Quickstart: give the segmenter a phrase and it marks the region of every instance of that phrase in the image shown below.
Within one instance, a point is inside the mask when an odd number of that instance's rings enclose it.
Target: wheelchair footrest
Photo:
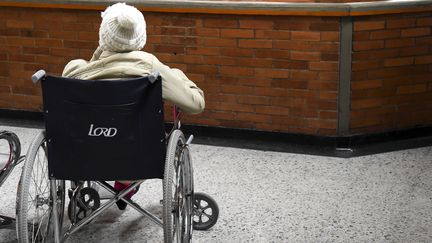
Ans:
[[[0,229],[10,229],[15,230],[15,220],[16,219],[12,218],[5,216],[0,215]]]

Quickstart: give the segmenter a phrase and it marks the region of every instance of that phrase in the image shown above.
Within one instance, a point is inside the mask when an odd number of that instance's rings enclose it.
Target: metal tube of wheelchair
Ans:
[[[129,199],[125,198],[122,198],[125,202],[133,208],[138,211],[142,214],[148,217],[154,222],[160,226],[163,227],[163,222],[158,218],[140,206]],[[115,196],[116,193],[108,183],[104,182],[97,181],[97,183],[103,187]],[[141,184],[142,182],[138,183]]]
[[[191,144],[193,139],[194,139],[194,135],[192,133],[187,140],[186,143],[186,145],[190,145]]]
[[[50,179],[50,184],[52,197],[53,203],[53,208],[54,232],[54,237],[55,243],[60,243],[60,232],[58,212],[57,206],[57,191],[56,180],[54,179]]]
[[[113,205],[116,201],[116,199],[124,197],[127,194],[132,191],[134,188],[141,183],[137,183],[137,185],[135,186],[132,186],[122,191],[117,195],[102,206],[97,209],[94,211],[87,217],[78,222],[76,225],[74,225],[65,233],[64,238],[68,238],[69,236],[77,231],[83,226],[92,220],[99,215],[109,207]]]

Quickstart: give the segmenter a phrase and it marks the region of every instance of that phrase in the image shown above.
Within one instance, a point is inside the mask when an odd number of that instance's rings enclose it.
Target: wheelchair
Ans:
[[[10,174],[16,166],[24,160],[24,156],[20,156],[21,150],[21,146],[20,141],[16,134],[12,132],[8,131],[0,131],[0,187],[2,186]],[[10,229],[15,230],[15,219],[4,215],[0,215],[0,229]]]
[[[122,201],[163,228],[164,242],[191,242],[193,230],[207,230],[217,222],[219,211],[216,201],[206,194],[194,192],[193,171],[189,148],[193,135],[187,140],[181,130],[178,109],[174,110],[174,122],[171,131],[165,131],[161,76],[155,72],[147,76],[120,80],[82,80],[51,76],[40,70],[31,77],[34,83],[41,81],[45,127],[33,140],[27,152],[17,192],[17,234],[19,242],[64,242],[72,235],[117,202]],[[163,193],[161,202],[162,206],[162,220],[137,204],[127,195],[136,190],[145,179],[162,179]],[[103,203],[94,184],[108,191],[113,196]],[[133,181],[122,190],[116,190],[108,181]],[[70,222],[68,229],[64,230],[63,223],[65,216],[66,194],[69,198],[68,215]],[[65,180],[70,181],[70,189],[66,189]]]

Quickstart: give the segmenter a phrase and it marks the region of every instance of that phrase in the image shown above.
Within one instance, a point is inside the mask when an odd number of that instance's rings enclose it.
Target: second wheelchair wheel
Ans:
[[[27,153],[18,187],[16,208],[17,212],[17,229],[18,241],[22,243],[33,242],[46,242],[53,241],[54,237],[54,228],[56,224],[61,230],[63,220],[65,199],[65,182],[61,180],[55,180],[55,187],[58,211],[54,212],[53,205],[54,204],[52,190],[48,172],[47,146],[44,132],[40,132],[35,138],[29,148]],[[54,214],[57,213],[58,222],[54,222]]]
[[[175,130],[171,135],[168,143],[163,184],[163,207],[164,241],[166,243],[177,242],[190,242],[192,238],[192,222],[193,208],[192,203],[193,189],[192,174],[189,151],[185,142],[185,138],[183,134],[180,130]]]

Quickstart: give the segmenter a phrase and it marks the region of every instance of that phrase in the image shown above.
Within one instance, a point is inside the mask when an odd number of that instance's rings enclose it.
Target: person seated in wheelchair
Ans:
[[[117,79],[144,76],[158,71],[162,78],[162,98],[171,102],[177,106],[181,111],[192,114],[197,114],[203,111],[205,106],[204,92],[179,69],[171,68],[161,62],[153,55],[140,50],[145,46],[147,37],[146,32],[146,23],[143,14],[137,9],[124,3],[118,3],[109,7],[101,14],[102,18],[99,33],[99,45],[95,51],[90,61],[79,59],[70,61],[65,67],[62,76],[70,78],[89,80]],[[128,182],[115,182],[115,188],[119,191],[127,186]],[[126,205],[122,200],[117,203],[120,209],[124,209]],[[127,196],[131,197],[135,193],[133,192]]]

